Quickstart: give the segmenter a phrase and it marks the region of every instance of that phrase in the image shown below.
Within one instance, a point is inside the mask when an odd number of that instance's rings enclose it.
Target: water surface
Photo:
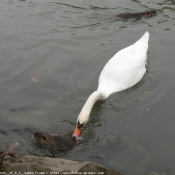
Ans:
[[[152,172],[164,172],[169,175],[175,174],[175,125],[174,108],[175,100],[174,95],[175,83],[174,79],[175,73],[174,67],[175,63],[175,37],[174,33],[175,23],[175,2],[169,0],[129,1],[98,0],[92,1],[77,0],[73,1],[53,0],[1,0],[0,5],[0,77],[0,143],[1,151],[6,149],[7,145],[15,141],[21,145],[15,150],[19,153],[42,156],[61,157],[74,160],[92,161],[113,169],[121,171],[129,175],[148,175]],[[80,144],[70,151],[58,152],[42,149],[35,144],[32,136],[36,131],[51,132],[71,136],[75,126],[77,117],[83,105],[88,97],[97,87],[99,74],[106,63],[117,51],[133,43],[141,37],[147,29],[150,33],[147,67],[148,71],[141,82],[132,88],[120,93],[114,94],[104,101],[96,103],[92,111],[89,122],[85,127],[81,136]],[[115,21],[115,14],[123,12],[131,12],[144,11],[148,9],[157,9],[158,16],[148,19],[121,21]],[[36,78],[37,82],[33,82],[31,78]]]

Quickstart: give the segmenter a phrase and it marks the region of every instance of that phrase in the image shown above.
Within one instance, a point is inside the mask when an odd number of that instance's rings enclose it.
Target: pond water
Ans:
[[[129,175],[148,175],[152,172],[163,172],[169,175],[175,175],[175,110],[174,106],[175,102],[174,94],[175,84],[174,78],[175,74],[175,2],[171,0],[150,0],[146,1],[136,0],[117,0],[97,0],[91,1],[77,0],[73,1],[55,0],[1,0],[0,5],[0,93],[0,151],[4,151],[11,142],[18,142],[20,146],[16,148],[17,153],[42,156],[59,157],[73,160],[92,161],[113,169],[121,171]],[[38,131],[57,133],[71,136],[75,126],[77,117],[88,96],[97,88],[99,75],[103,67],[116,52],[125,47],[132,44],[140,38],[147,29],[150,33],[147,67],[148,71],[141,82],[132,88],[125,91],[111,95],[107,100],[96,103],[91,113],[90,120],[83,130],[79,144],[73,149],[65,152],[53,151],[39,147],[33,139],[33,134]],[[140,12],[148,9],[156,9],[158,13],[155,17],[148,19],[121,21],[115,21],[115,15],[124,12]]]

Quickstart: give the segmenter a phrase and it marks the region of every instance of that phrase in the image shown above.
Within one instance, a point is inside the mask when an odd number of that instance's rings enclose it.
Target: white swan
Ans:
[[[133,86],[140,81],[143,77],[146,71],[145,65],[146,65],[148,47],[149,33],[147,30],[144,35],[136,42],[132,45],[121,50],[114,55],[108,62],[104,67],[100,75],[98,89],[90,95],[83,107],[77,119],[77,122],[76,127],[73,134],[73,137],[77,138],[80,134],[80,132],[83,127],[87,122],[89,118],[90,113],[93,106],[97,100],[102,100],[107,98],[111,93],[122,91],[129,88]]]

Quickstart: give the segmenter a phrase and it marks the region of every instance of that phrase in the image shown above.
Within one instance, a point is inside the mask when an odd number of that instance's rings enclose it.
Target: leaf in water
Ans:
[[[149,94],[149,91],[144,91],[145,96],[147,94]]]
[[[31,79],[33,82],[38,82],[40,80],[36,77]]]
[[[11,144],[7,146],[8,151],[11,151],[20,145],[19,144],[18,142],[15,142],[11,143]]]

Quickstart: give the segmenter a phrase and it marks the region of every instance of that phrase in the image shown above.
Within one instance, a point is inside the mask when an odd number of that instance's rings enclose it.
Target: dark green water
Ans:
[[[11,142],[19,142],[19,147],[15,149],[18,153],[42,156],[62,157],[67,159],[97,162],[110,168],[124,172],[128,175],[148,175],[152,172],[164,172],[168,175],[175,175],[175,169],[175,100],[174,95],[175,83],[174,79],[175,73],[175,2],[170,0],[126,1],[102,0],[88,1],[78,0],[74,1],[48,0],[1,0],[0,5],[0,101],[0,151],[4,151]],[[39,131],[57,133],[71,136],[75,126],[77,117],[83,105],[88,97],[97,87],[99,74],[106,63],[116,52],[125,47],[132,44],[141,37],[147,29],[150,33],[148,56],[148,72],[139,84],[123,92],[114,94],[102,102],[97,102],[92,111],[89,122],[84,129],[81,136],[80,144],[70,151],[62,152],[55,152],[40,148],[36,145],[32,136],[34,132]],[[144,11],[149,8],[156,9],[159,15],[150,19],[119,21],[113,20],[117,13],[126,12]],[[31,78],[38,78],[39,82],[33,82]]]

